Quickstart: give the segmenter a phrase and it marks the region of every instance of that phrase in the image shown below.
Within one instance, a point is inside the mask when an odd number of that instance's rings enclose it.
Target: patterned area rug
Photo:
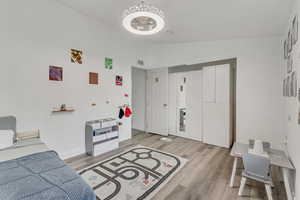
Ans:
[[[82,177],[95,191],[98,200],[146,200],[150,199],[186,164],[187,160],[178,156],[141,146],[137,146],[127,151],[112,157],[96,164],[83,170],[79,173]]]

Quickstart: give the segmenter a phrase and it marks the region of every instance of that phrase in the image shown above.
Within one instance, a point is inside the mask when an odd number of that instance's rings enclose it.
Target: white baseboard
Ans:
[[[79,149],[73,149],[69,151],[65,152],[59,153],[60,158],[64,160],[70,158],[84,154],[85,154],[85,149],[81,149],[77,148]]]

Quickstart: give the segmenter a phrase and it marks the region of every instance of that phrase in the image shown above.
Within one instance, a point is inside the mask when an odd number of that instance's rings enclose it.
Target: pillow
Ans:
[[[12,130],[0,130],[0,149],[8,148],[9,147],[13,145],[14,135],[14,131]]]
[[[17,132],[16,139],[17,137],[17,141],[29,139],[38,138],[40,137],[39,130],[35,131],[21,132]]]

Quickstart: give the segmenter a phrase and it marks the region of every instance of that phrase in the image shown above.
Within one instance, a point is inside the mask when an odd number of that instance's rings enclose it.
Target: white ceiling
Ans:
[[[158,43],[163,42],[169,43],[178,42],[206,41],[254,37],[277,36],[283,34],[287,26],[291,4],[293,0],[148,0],[148,3],[158,7],[164,11],[166,16],[166,27],[163,31],[156,35],[150,36],[136,36],[129,33],[121,26],[123,10],[132,5],[138,2],[138,0],[57,0],[62,4],[72,8],[96,20],[109,26],[114,30],[119,32],[127,37],[142,40],[147,40]]]

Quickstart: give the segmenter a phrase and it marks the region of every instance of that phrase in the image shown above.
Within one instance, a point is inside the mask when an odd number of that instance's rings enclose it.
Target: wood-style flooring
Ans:
[[[97,157],[86,156],[84,155],[65,160],[74,170],[79,170],[96,163],[102,160],[119,153],[129,148],[138,144],[174,154],[185,158],[189,160],[185,167],[170,180],[163,189],[158,192],[152,200],[260,200],[267,199],[264,187],[262,184],[253,181],[249,181],[245,189],[243,197],[238,197],[238,188],[240,183],[242,168],[242,162],[239,163],[238,175],[236,178],[234,189],[229,187],[229,181],[233,162],[233,158],[229,156],[230,151],[227,149],[205,144],[200,142],[179,137],[169,136],[173,141],[169,142],[162,141],[160,140],[162,136],[140,132],[133,132],[133,138],[127,141],[122,142],[119,149]],[[275,186],[273,189],[273,196],[274,200],[286,200],[284,185],[282,179],[279,168],[272,169],[272,174]]]

